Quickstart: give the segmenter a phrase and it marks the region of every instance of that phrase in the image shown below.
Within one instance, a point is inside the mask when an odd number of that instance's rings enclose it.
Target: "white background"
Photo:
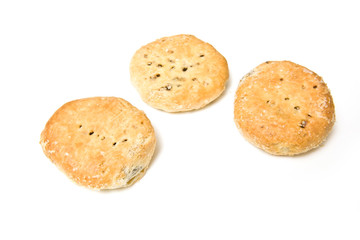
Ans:
[[[357,1],[157,1],[14,1],[0,1],[0,52],[1,156],[0,239],[277,239],[360,239],[360,171],[359,150],[360,116],[359,87],[360,39],[359,32],[360,16]],[[100,192],[86,189],[71,182],[45,157],[38,142],[43,127],[55,110],[67,101],[92,96],[120,96],[147,113],[157,133],[158,145],[152,164],[144,178],[129,189]],[[331,134],[323,146],[318,149],[296,157],[275,157],[255,148],[240,135],[233,121],[233,100],[238,81],[254,67],[267,60],[290,60],[307,67],[322,76],[332,92],[336,108],[337,121]],[[178,114],[171,114],[154,109],[142,102],[129,80],[129,61],[139,47],[158,38],[181,33],[192,34],[210,43],[227,58],[231,75],[226,90],[218,100],[201,110]]]

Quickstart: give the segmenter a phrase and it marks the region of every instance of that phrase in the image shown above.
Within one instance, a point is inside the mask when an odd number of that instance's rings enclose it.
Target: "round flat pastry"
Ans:
[[[61,170],[70,178],[77,183],[84,186],[95,189],[112,189],[130,186],[142,177],[145,173],[148,167],[155,149],[156,142],[154,130],[149,120],[144,113],[133,106],[128,102],[120,98],[110,97],[96,97],[72,101],[65,104],[54,113],[47,123],[41,135],[40,143],[46,156]]]
[[[214,47],[209,44],[202,41],[191,35],[178,35],[170,37],[166,37],[159,39],[140,48],[134,55],[131,61],[130,68],[131,81],[138,91],[143,101],[155,108],[170,112],[174,112],[187,111],[201,108],[215,99],[223,92],[227,80],[229,76],[227,61]]]
[[[293,155],[303,153],[317,147],[325,140],[333,126],[335,121],[335,110],[332,97],[328,88],[320,76],[304,67],[289,61],[272,61],[261,64],[250,72],[241,80],[236,93],[234,108],[234,119],[238,128],[243,134],[245,138],[253,144],[269,153],[276,155]]]

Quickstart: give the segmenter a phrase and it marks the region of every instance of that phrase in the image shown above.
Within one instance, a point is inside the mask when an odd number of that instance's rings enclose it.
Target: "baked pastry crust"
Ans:
[[[139,110],[123,99],[112,97],[96,97],[72,101],[65,104],[57,110],[47,123],[41,135],[40,143],[46,156],[61,170],[70,178],[80,185],[95,189],[112,189],[130,186],[140,179],[145,173],[148,167],[155,149],[156,141],[154,130],[149,120],[143,112]]]
[[[289,61],[269,61],[258,66],[245,76],[240,82],[236,92],[234,108],[234,119],[237,127],[248,141],[269,153],[276,155],[293,155],[303,153],[317,147],[325,140],[333,126],[335,121],[335,109],[332,97],[328,88],[321,77],[315,73],[304,67]]]
[[[130,68],[131,81],[139,93],[144,102],[155,108],[170,112],[176,112],[187,111],[201,108],[217,98],[224,91],[226,82],[229,76],[227,61],[213,46],[200,40],[194,36],[190,35],[178,35],[159,39],[144,46],[137,50],[131,61]]]

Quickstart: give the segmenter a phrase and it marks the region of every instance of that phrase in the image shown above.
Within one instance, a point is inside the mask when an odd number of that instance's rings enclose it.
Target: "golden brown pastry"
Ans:
[[[303,153],[317,147],[325,140],[333,126],[335,121],[335,112],[333,100],[329,90],[322,78],[315,73],[304,67],[289,61],[270,61],[262,64],[255,68],[241,80],[236,93],[234,108],[234,113],[235,123],[246,139],[256,146],[274,155],[293,155]]]
[[[120,98],[110,97],[96,97],[72,101],[65,104],[57,110],[47,123],[41,135],[40,143],[46,156],[61,170],[70,178],[77,183],[84,186],[95,189],[112,189],[130,186],[141,178],[145,173],[148,167],[155,149],[156,142],[154,130],[149,120],[144,113],[136,108],[126,101]]]
[[[170,112],[174,112],[187,111],[201,108],[215,99],[222,93],[225,88],[225,84],[229,76],[227,61],[214,47],[209,44],[202,41],[191,35],[177,35],[170,37],[166,37],[159,39],[140,48],[134,55],[131,61],[130,68],[131,81],[138,91],[143,101],[155,108]]]

